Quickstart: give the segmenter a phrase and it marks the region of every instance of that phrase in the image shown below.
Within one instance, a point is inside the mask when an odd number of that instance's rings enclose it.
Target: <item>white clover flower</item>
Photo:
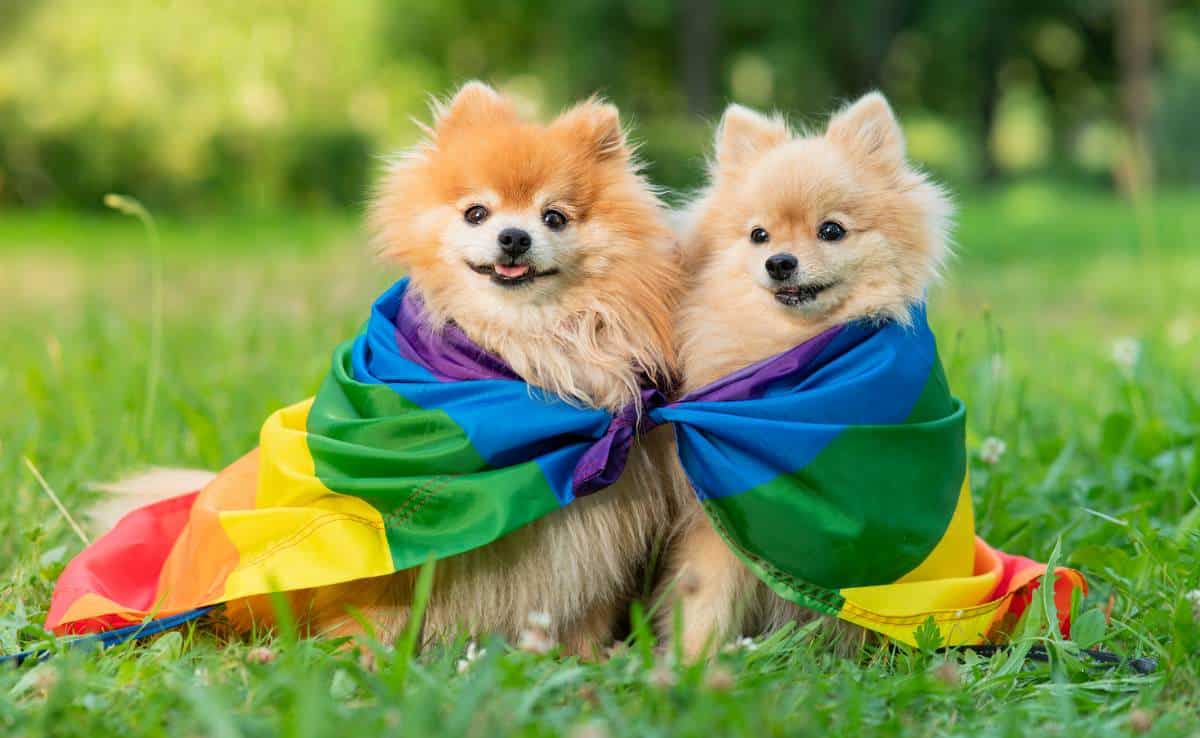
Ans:
[[[1141,342],[1137,339],[1132,337],[1122,337],[1114,340],[1111,346],[1111,357],[1115,364],[1126,374],[1130,374],[1139,361],[1142,350]]]
[[[1167,329],[1167,337],[1170,343],[1175,346],[1182,346],[1191,342],[1194,337],[1195,333],[1193,321],[1187,316],[1179,316],[1172,320]]]
[[[545,654],[551,651],[556,645],[554,640],[545,630],[529,628],[522,631],[517,645],[518,649],[526,652],[538,654]]]
[[[533,654],[541,654],[550,653],[556,644],[550,634],[550,613],[535,611],[526,615],[527,628],[521,631],[521,638],[517,642],[517,648]]]
[[[522,651],[539,654],[545,654],[552,650],[556,644],[550,633],[551,619],[548,613],[535,611],[527,615],[527,627],[521,632],[517,646]]]
[[[271,648],[264,646],[258,646],[249,650],[246,655],[246,661],[251,663],[260,664],[268,664],[276,660],[276,654]]]
[[[486,655],[486,649],[479,649],[475,641],[470,641],[467,645],[463,658],[458,660],[456,664],[456,669],[459,674],[463,674],[470,668],[472,664]]]
[[[996,465],[1005,453],[1007,449],[1006,442],[1001,438],[990,436],[983,441],[979,449],[979,456],[980,460],[989,465]]]
[[[742,636],[727,644],[722,650],[726,652],[744,651],[751,652],[757,650],[758,644],[750,637]]]
[[[1187,592],[1183,597],[1191,603],[1193,615],[1196,620],[1200,622],[1200,589]]]

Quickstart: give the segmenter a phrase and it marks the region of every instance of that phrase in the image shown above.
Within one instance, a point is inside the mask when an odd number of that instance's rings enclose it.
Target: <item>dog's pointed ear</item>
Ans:
[[[480,81],[469,81],[462,86],[448,102],[434,105],[435,119],[433,128],[439,138],[473,125],[484,124],[490,121],[515,119],[517,113],[511,103],[490,86]]]
[[[617,107],[596,97],[593,97],[574,106],[560,115],[551,125],[552,129],[583,143],[588,151],[599,160],[628,158],[631,152],[620,119]]]
[[[880,92],[872,92],[865,95],[833,116],[830,121],[826,133],[827,138],[862,162],[893,168],[903,166],[905,159],[905,142],[901,128],[886,98]]]
[[[738,104],[730,104],[723,114],[715,135],[715,161],[717,169],[723,172],[736,171],[755,161],[768,150],[787,141],[792,135],[781,116],[767,116]]]

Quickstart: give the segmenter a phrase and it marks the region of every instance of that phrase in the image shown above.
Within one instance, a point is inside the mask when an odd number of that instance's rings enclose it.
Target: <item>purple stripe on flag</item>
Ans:
[[[834,339],[845,326],[835,326],[786,351],[746,367],[686,395],[672,404],[696,402],[738,401],[757,397],[769,385],[776,380],[795,374],[815,359]]]
[[[523,381],[503,359],[477,345],[457,325],[450,323],[435,329],[429,320],[422,301],[415,289],[404,289],[394,315],[387,314],[395,303],[386,304],[381,301],[382,310],[376,312],[393,326],[397,350],[403,358],[425,368],[440,382],[483,380],[504,380]],[[664,394],[656,388],[647,387],[642,390],[640,402],[630,404],[614,415],[603,435],[588,447],[575,466],[572,476],[572,492],[576,497],[587,495],[609,486],[617,480],[625,468],[634,437],[658,424],[649,413],[667,403]]]
[[[573,491],[577,497],[587,495],[610,486],[618,479],[625,468],[635,435],[645,433],[660,423],[649,414],[652,410],[665,404],[666,398],[657,388],[642,388],[640,403],[627,405],[610,423],[603,437],[588,448],[575,467],[572,480]]]
[[[423,302],[414,289],[406,289],[397,313],[391,320],[395,328],[397,347],[405,358],[425,368],[441,381],[488,380],[522,380],[505,361],[474,343],[457,325],[450,323],[435,329],[426,317]]]

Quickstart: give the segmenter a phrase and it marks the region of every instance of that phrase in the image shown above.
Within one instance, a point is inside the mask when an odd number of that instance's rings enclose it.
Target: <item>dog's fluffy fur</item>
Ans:
[[[521,376],[564,397],[616,410],[637,396],[639,373],[659,380],[669,374],[671,329],[670,301],[677,284],[672,235],[653,191],[639,174],[614,106],[591,100],[576,106],[545,127],[520,120],[511,104],[485,85],[469,83],[441,113],[428,142],[397,158],[380,190],[370,216],[383,253],[407,266],[436,320],[454,319],[474,340],[503,356]],[[558,269],[558,276],[543,277],[518,290],[495,289],[485,277],[464,270],[464,263],[489,264],[496,259],[496,234],[512,226],[535,235],[528,259],[539,274]],[[464,221],[463,212],[473,204],[487,207],[492,214],[478,227]],[[540,220],[549,209],[560,211],[569,221],[561,231],[548,230]]]
[[[638,399],[640,378],[663,381],[672,372],[671,321],[679,279],[673,235],[655,193],[640,175],[615,107],[593,99],[580,104],[544,126],[521,119],[510,101],[478,82],[466,84],[447,104],[437,106],[425,141],[392,161],[370,208],[370,224],[383,257],[406,268],[435,325],[455,322],[478,344],[502,357],[524,380],[581,404],[617,410]],[[662,459],[652,464],[644,444],[636,445],[625,474],[613,488],[580,500],[488,546],[439,562],[423,631],[426,641],[464,630],[518,638],[531,612],[549,615],[549,634],[572,652],[587,653],[610,638],[656,535],[668,526],[668,500],[660,494]],[[348,610],[358,611],[386,643],[406,624],[413,581],[412,571],[289,595],[304,625],[315,634],[356,634],[361,627]],[[237,627],[271,619],[272,609],[264,598],[226,608]],[[497,241],[503,229],[521,228],[530,238],[529,250],[516,256],[503,253]],[[472,223],[465,213],[476,206],[487,212]],[[547,220],[550,210],[565,216],[565,225]],[[161,489],[154,480],[142,478],[136,486]]]
[[[695,389],[743,367],[786,350],[832,326],[854,319],[909,320],[909,306],[921,300],[947,253],[946,232],[951,209],[944,192],[906,162],[903,134],[885,98],[873,92],[833,116],[823,135],[795,135],[780,117],[767,117],[735,104],[726,110],[717,132],[709,186],[691,207],[683,240],[688,262],[700,265],[682,300],[677,327],[685,391]],[[674,606],[683,609],[682,649],[691,657],[737,633],[758,634],[806,616],[801,609],[775,596],[737,560],[693,500],[681,515],[668,554],[668,587],[662,625],[667,633]],[[766,259],[778,254],[793,257],[795,271],[781,280],[767,271]],[[818,238],[822,224],[831,221],[844,228],[845,236],[834,242]],[[756,243],[750,235],[758,228],[766,232],[766,242]],[[687,485],[676,461],[674,486]]]

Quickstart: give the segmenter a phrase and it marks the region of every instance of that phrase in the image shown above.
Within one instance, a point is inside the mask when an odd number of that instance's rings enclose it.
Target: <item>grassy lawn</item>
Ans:
[[[1200,728],[1200,400],[1194,379],[1200,375],[1200,195],[1167,194],[1141,210],[1102,195],[1032,184],[960,201],[959,255],[929,301],[952,384],[968,404],[972,451],[993,435],[1008,449],[994,465],[973,454],[972,473],[981,533],[1000,548],[1046,559],[1060,539],[1063,561],[1086,572],[1093,587],[1084,608],[1112,608],[1102,647],[1161,661],[1153,676],[1093,667],[1073,656],[1072,646],[1051,642],[1052,664],[884,649],[838,660],[809,632],[785,633],[721,655],[712,665],[680,665],[657,651],[643,634],[602,664],[584,664],[521,652],[496,643],[459,673],[465,642],[414,659],[387,653],[372,672],[329,644],[281,635],[229,644],[201,631],[183,631],[103,654],[66,652],[36,667],[0,672],[0,736],[134,736],[505,735],[551,736],[828,735],[864,736],[1195,735]],[[25,465],[28,458],[74,512],[87,507],[87,485],[151,463],[219,468],[255,444],[258,425],[271,410],[315,391],[333,345],[356,330],[373,298],[396,274],[373,263],[354,217],[314,215],[162,223],[164,298],[160,383],[148,400],[148,362],[152,354],[152,262],[138,222],[116,215],[64,216],[0,213],[0,440],[0,653],[37,643],[53,580],[81,543]]]

